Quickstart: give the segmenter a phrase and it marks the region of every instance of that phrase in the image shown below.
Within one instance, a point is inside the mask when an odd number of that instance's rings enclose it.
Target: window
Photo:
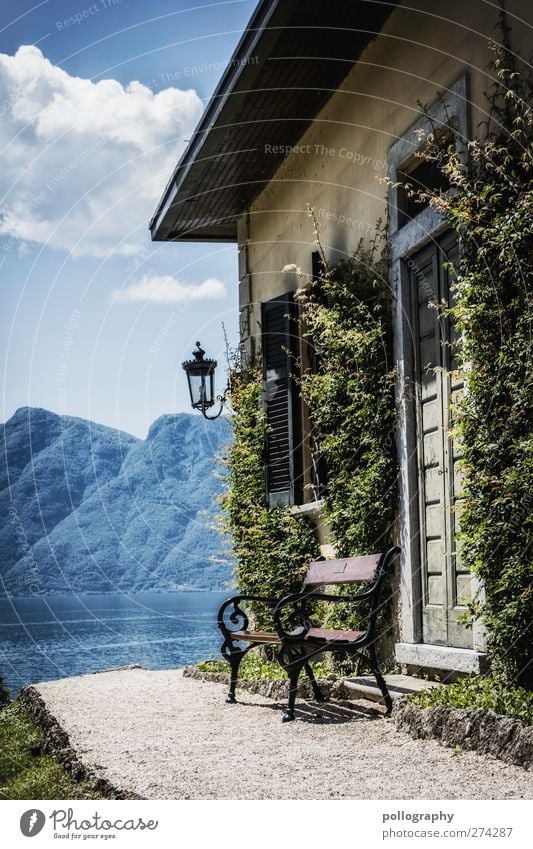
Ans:
[[[389,224],[392,253],[405,253],[430,235],[439,215],[426,204],[417,202],[416,198],[410,197],[398,183],[408,182],[417,187],[446,190],[449,186],[435,163],[426,161],[420,154],[423,150],[427,134],[437,134],[444,140],[453,138],[459,158],[465,161],[468,138],[468,92],[467,77],[464,75],[442,93],[436,101],[390,148],[388,158],[388,176],[391,182],[389,193]]]
[[[449,182],[436,163],[432,161],[427,161],[419,156],[397,171],[398,182],[410,184],[414,190],[446,190],[450,187]],[[428,206],[428,202],[408,193],[402,184],[397,190],[398,224],[398,228],[402,227]]]
[[[296,364],[294,358],[299,356],[300,345],[297,320],[297,307],[291,294],[287,294],[262,304],[262,350],[266,413],[268,428],[265,448],[266,454],[266,483],[268,506],[273,507],[300,503],[302,498],[302,472],[301,415],[299,393],[295,377]]]

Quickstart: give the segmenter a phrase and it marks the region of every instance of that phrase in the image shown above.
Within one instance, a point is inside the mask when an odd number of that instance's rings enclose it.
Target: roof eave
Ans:
[[[256,8],[248,25],[240,39],[222,76],[201,117],[189,143],[179,160],[167,184],[149,225],[153,241],[164,241],[174,238],[170,235],[172,228],[164,223],[164,217],[178,194],[178,185],[182,184],[206,139],[208,133],[234,91],[238,80],[245,74],[254,51],[274,11],[282,0],[262,0]],[[236,241],[236,222],[233,236],[225,238],[209,238],[205,240],[214,241]],[[205,239],[199,233],[191,231],[186,240],[201,241]],[[297,4],[298,0],[283,0],[284,8],[288,11]]]
[[[379,32],[399,0],[331,0],[325,5],[322,0],[261,0],[169,181],[150,224],[153,241],[207,241],[236,242],[238,221],[257,196],[274,177],[290,146],[296,144],[371,41]],[[266,150],[269,140],[275,140],[276,156]]]

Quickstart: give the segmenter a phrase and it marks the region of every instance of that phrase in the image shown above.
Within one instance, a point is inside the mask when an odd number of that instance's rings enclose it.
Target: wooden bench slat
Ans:
[[[257,643],[279,643],[280,640],[277,634],[274,632],[233,631],[231,635],[234,640],[240,640]]]
[[[349,583],[356,581],[373,581],[381,554],[370,555],[333,560],[314,561],[310,565],[304,581],[305,586],[331,585]]]
[[[358,640],[365,632],[363,631],[332,629],[311,628],[302,639],[317,639],[329,642],[352,642]],[[281,642],[277,634],[273,632],[236,631],[232,633],[232,638],[237,641],[241,640],[256,643],[279,643]],[[299,636],[299,628],[294,632],[294,636]]]

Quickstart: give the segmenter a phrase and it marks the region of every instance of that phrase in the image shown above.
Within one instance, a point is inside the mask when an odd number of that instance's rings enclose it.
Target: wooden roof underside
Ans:
[[[150,225],[152,239],[160,241],[236,241],[237,220],[271,179],[284,157],[282,153],[274,154],[265,150],[265,145],[291,146],[296,144],[319,111],[338,87],[369,42],[375,37],[397,4],[375,0],[261,0],[165,191]]]

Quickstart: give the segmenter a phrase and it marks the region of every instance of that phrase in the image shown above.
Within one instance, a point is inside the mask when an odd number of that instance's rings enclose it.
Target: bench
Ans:
[[[376,650],[376,627],[383,581],[393,560],[401,549],[393,547],[383,553],[335,560],[318,559],[310,564],[300,592],[287,595],[281,599],[239,594],[225,601],[219,609],[218,626],[224,638],[221,650],[223,656],[230,666],[230,684],[226,702],[236,703],[235,693],[240,663],[248,651],[256,646],[267,645],[280,645],[277,658],[289,679],[288,705],[283,718],[284,723],[295,719],[294,710],[299,676],[303,668],[309,679],[315,700],[322,702],[326,700],[315,679],[309,662],[314,656],[327,652],[358,655],[366,660],[375,677],[384,699],[388,716],[392,709],[392,700],[379,668]],[[365,630],[323,629],[314,625],[310,619],[309,605],[316,601],[329,603],[358,604],[362,601],[369,603]],[[273,631],[249,630],[249,618],[241,604],[252,600],[271,606]],[[364,589],[352,595],[331,595],[318,590],[325,586],[362,583],[366,585]]]

